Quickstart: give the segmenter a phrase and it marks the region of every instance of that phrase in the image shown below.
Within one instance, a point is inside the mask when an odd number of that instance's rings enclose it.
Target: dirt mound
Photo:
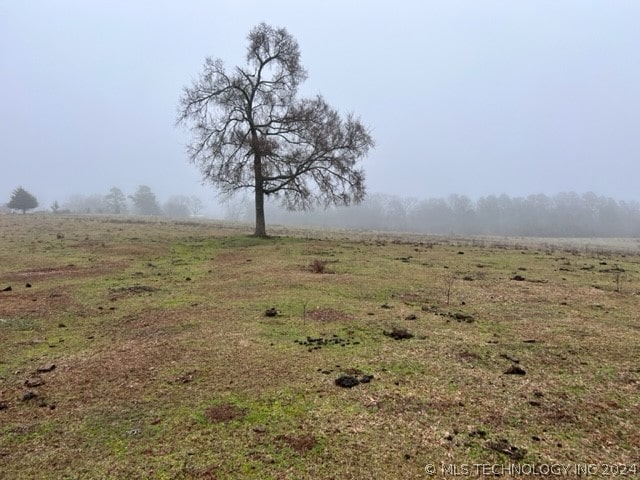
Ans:
[[[396,340],[409,339],[414,337],[413,333],[412,335],[407,329],[394,327],[390,332],[384,331],[383,332],[384,335],[392,338]]]
[[[335,384],[343,388],[352,388],[360,384],[364,384],[369,383],[374,378],[373,375],[364,375],[360,378],[350,375],[343,375],[335,380]]]

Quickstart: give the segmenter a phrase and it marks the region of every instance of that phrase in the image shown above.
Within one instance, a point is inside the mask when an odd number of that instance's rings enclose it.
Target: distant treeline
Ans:
[[[619,201],[592,193],[579,194],[571,192],[549,196],[541,194],[524,197],[497,196],[493,195],[482,197],[475,201],[463,195],[452,195],[445,199],[437,198],[422,200],[379,194],[369,195],[361,205],[345,208],[320,209],[308,212],[290,212],[279,209],[273,204],[268,207],[267,220],[272,223],[321,225],[349,228],[418,232],[436,234],[526,236],[549,237],[619,237],[640,235],[640,203]],[[240,205],[236,204],[229,206],[229,216],[239,220],[250,220],[252,205],[250,201]]]
[[[73,194],[61,207],[57,201],[50,207],[54,213],[112,214],[118,215],[132,213],[138,215],[151,215],[155,216],[164,215],[177,218],[195,216],[199,215],[205,206],[198,196],[173,195],[161,206],[150,186],[140,185],[134,193],[127,196],[118,187],[112,187],[106,195],[97,194],[87,195]]]

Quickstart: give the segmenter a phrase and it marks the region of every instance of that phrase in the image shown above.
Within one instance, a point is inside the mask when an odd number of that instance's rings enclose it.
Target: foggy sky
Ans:
[[[370,128],[378,146],[364,162],[368,191],[424,198],[458,193],[473,197],[504,193],[513,196],[589,191],[623,200],[640,200],[637,184],[640,171],[640,1],[548,0],[329,1],[315,2],[286,1],[0,0],[0,204],[8,201],[11,191],[20,184],[37,196],[43,208],[72,194],[106,193],[114,185],[130,195],[140,183],[149,185],[162,201],[172,194],[199,195],[209,206],[215,203],[214,189],[202,186],[198,170],[186,161],[186,131],[173,127],[180,90],[200,73],[205,56],[221,57],[228,67],[244,63],[247,31],[262,21],[286,28],[298,40],[309,78],[302,88],[303,95],[321,94],[342,113],[355,112]]]

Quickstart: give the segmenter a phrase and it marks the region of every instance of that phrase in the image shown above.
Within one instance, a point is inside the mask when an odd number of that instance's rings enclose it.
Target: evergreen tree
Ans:
[[[18,187],[12,194],[9,202],[7,206],[12,209],[21,210],[24,215],[27,210],[33,209],[38,206],[38,202],[35,196],[34,196],[22,187]]]

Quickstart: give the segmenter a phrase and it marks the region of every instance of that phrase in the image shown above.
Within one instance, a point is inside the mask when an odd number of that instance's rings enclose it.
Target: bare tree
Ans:
[[[90,214],[91,213],[103,213],[108,211],[108,206],[105,200],[105,196],[98,194],[85,195],[75,194],[69,197],[63,205],[62,209],[69,212]]]
[[[276,28],[262,23],[249,32],[245,66],[227,71],[221,60],[206,59],[202,73],[189,87],[185,87],[179,103],[177,123],[188,127],[192,135],[188,147],[189,160],[199,167],[204,178],[218,187],[222,195],[230,196],[242,189],[253,189],[255,196],[256,236],[266,236],[264,198],[268,195],[280,195],[283,203],[288,209],[308,209],[317,203],[326,205],[347,205],[360,202],[365,196],[364,172],[356,164],[375,144],[367,128],[351,113],[344,118],[320,96],[310,99],[297,99],[298,87],[308,76],[301,64],[298,43],[284,28]]]
[[[188,206],[193,217],[194,216],[198,216],[201,211],[203,210],[204,206],[204,204],[201,199],[197,196],[193,195],[189,198],[188,202]]]
[[[164,204],[162,208],[164,214],[170,217],[178,218],[189,217],[191,213],[189,205],[190,205],[190,198],[183,195],[174,195],[169,198]]]

